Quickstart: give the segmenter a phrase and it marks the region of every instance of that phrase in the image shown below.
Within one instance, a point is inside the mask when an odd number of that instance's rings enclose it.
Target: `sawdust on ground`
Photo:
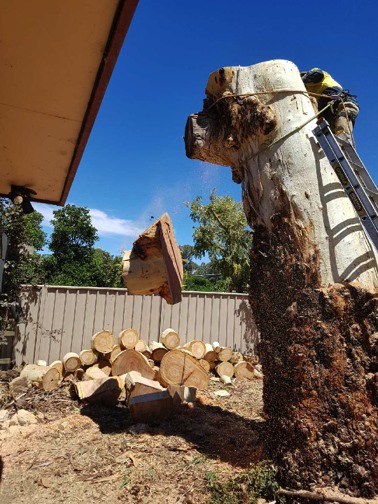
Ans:
[[[221,382],[211,380],[208,389],[200,392],[194,406],[184,405],[167,421],[159,425],[132,424],[126,407],[122,404],[112,408],[95,405],[83,405],[69,397],[67,385],[50,393],[31,388],[15,405],[7,396],[6,380],[0,380],[0,409],[6,407],[12,414],[20,408],[35,412],[38,424],[21,427],[15,426],[6,431],[0,431],[0,469],[1,475],[0,502],[10,504],[41,504],[86,502],[163,503],[204,503],[210,498],[205,479],[215,475],[221,480],[233,476],[264,458],[260,435],[264,422],[262,416],[262,380],[236,381],[234,387],[227,387],[229,397],[218,397],[215,392],[225,387]]]

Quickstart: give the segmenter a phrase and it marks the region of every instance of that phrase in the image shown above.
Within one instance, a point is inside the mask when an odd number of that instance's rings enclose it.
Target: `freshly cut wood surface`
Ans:
[[[239,361],[234,367],[235,377],[242,380],[244,379],[251,380],[254,378],[254,368],[249,362],[243,361]]]
[[[244,359],[243,355],[239,352],[237,351],[233,351],[232,354],[231,358],[229,359],[229,363],[230,362],[235,365],[236,364],[239,362],[244,360]]]
[[[24,367],[20,374],[20,378],[25,377],[33,383],[37,383],[39,387],[46,391],[53,390],[57,388],[61,379],[61,376],[57,368],[51,368],[47,366],[41,366],[34,364],[29,364]]]
[[[79,355],[80,360],[82,365],[85,366],[90,366],[97,362],[98,357],[96,353],[91,349],[87,349],[89,350],[82,350]]]
[[[211,368],[210,362],[204,359],[199,359],[199,362],[201,366],[206,372],[210,372]]]
[[[171,350],[177,348],[180,344],[180,338],[177,332],[175,331],[171,328],[166,328],[161,335],[160,341],[167,349]]]
[[[130,397],[135,397],[139,395],[142,395],[164,390],[164,389],[161,385],[157,380],[153,380],[143,377],[140,373],[135,371],[132,371],[122,376],[126,388],[129,392]]]
[[[51,368],[56,368],[59,372],[62,378],[64,371],[63,365],[62,361],[58,360],[54,361],[48,366]]]
[[[139,338],[137,342],[135,345],[135,350],[142,353],[146,352],[148,348],[147,344],[144,340],[140,339]]]
[[[217,358],[218,360],[224,362],[229,361],[232,357],[233,352],[231,348],[227,347],[222,347],[218,353]]]
[[[160,375],[164,383],[171,385],[182,385],[195,387],[199,389],[207,388],[209,379],[208,374],[194,357],[176,349],[167,353],[163,358],[160,365]]]
[[[83,379],[86,380],[90,380],[97,379],[106,378],[109,376],[96,366],[92,366],[86,370]]]
[[[139,336],[138,331],[132,328],[128,328],[121,331],[118,337],[118,344],[124,349],[134,349],[136,344],[139,340]]]
[[[189,349],[194,356],[198,359],[202,359],[206,353],[206,348],[205,343],[199,340],[194,340],[189,342],[184,346]]]
[[[114,336],[110,331],[106,330],[102,330],[93,335],[92,338],[91,348],[102,354],[106,354],[111,352],[115,344],[115,340]]]
[[[234,374],[234,366],[229,362],[222,362],[216,366],[216,371],[219,376],[228,376],[231,378]]]
[[[106,376],[110,376],[112,373],[112,366],[111,362],[107,359],[101,359],[95,364],[91,367],[96,367],[102,371]]]
[[[205,344],[206,350],[206,352],[203,358],[209,362],[215,362],[217,358],[217,353],[213,348],[211,344],[207,343]]]
[[[122,350],[120,346],[121,345],[114,345],[112,351],[110,353],[109,357],[109,361],[112,363],[116,357]]]
[[[154,361],[156,363],[160,363],[162,359],[164,356],[168,351],[163,344],[158,342],[152,341],[150,345],[151,357]]]
[[[78,354],[73,352],[69,352],[64,356],[62,360],[64,369],[67,373],[72,373],[81,367],[81,362],[80,358]]]
[[[117,356],[112,364],[112,376],[120,376],[125,374],[131,371],[136,371],[146,378],[155,379],[156,374],[155,370],[151,368],[149,364],[147,359],[140,353],[132,349],[128,349],[123,351]]]
[[[107,377],[105,378],[75,383],[75,389],[78,396],[81,400],[85,400],[91,403],[95,402],[111,406],[116,404],[119,396],[123,387],[123,380],[118,377]]]

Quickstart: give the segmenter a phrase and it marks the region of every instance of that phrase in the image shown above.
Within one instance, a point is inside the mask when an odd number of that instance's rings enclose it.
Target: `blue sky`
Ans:
[[[187,116],[202,109],[208,75],[219,67],[238,65],[246,66],[273,59],[290,59],[302,70],[318,67],[328,70],[336,80],[358,97],[361,111],[356,123],[355,136],[358,152],[374,179],[378,182],[378,156],[376,148],[376,137],[378,133],[378,102],[376,93],[378,78],[378,3],[371,1],[334,1],[330,3],[273,0],[266,2],[242,0],[140,0],[66,203],[90,208],[94,225],[98,228],[100,239],[97,245],[113,254],[129,249],[138,234],[163,213],[168,212],[172,219],[177,241],[181,245],[192,243],[193,224],[185,203],[200,195],[206,199],[214,187],[220,195],[230,194],[236,201],[241,199],[240,186],[232,182],[230,168],[215,166],[186,158],[183,137]],[[49,218],[57,207],[35,204],[35,208]]]

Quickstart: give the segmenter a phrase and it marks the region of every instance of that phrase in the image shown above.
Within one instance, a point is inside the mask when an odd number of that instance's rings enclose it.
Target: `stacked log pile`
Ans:
[[[257,356],[246,358],[239,352],[234,352],[230,347],[221,347],[218,342],[210,344],[197,339],[180,346],[180,335],[170,327],[163,331],[159,342],[153,341],[149,344],[139,337],[138,331],[132,328],[121,330],[117,339],[109,330],[102,330],[94,334],[91,341],[91,348],[83,349],[79,354],[71,352],[63,356],[61,360],[52,362],[49,366],[43,361],[25,366],[21,375],[37,386],[45,390],[52,390],[58,387],[62,380],[71,382],[75,395],[80,399],[89,402],[100,402],[110,405],[126,398],[133,418],[137,421],[151,417],[161,419],[171,412],[173,408],[183,401],[192,402],[195,398],[195,390],[207,388],[210,376],[215,375],[226,385],[232,383],[232,378],[247,380],[263,378]]]

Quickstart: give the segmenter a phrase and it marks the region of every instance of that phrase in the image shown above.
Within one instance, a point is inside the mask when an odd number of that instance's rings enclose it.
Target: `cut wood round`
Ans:
[[[201,366],[206,372],[210,372],[211,367],[209,362],[207,360],[203,359],[199,359],[199,362]]]
[[[168,351],[163,344],[155,341],[152,341],[150,345],[151,357],[154,361],[156,363],[160,363],[162,359],[164,356]]]
[[[193,340],[189,342],[188,343],[185,347],[187,346],[187,347],[197,359],[202,359],[206,353],[206,348],[205,343],[199,340]]]
[[[138,331],[132,328],[128,328],[121,331],[118,337],[118,343],[121,347],[123,349],[134,349],[136,345],[139,340],[139,336]]]
[[[53,390],[57,388],[61,379],[61,376],[57,368],[51,368],[47,366],[41,366],[34,364],[29,364],[24,367],[20,374],[20,377],[25,377],[33,383],[37,383],[39,387],[46,391]]]
[[[234,374],[234,366],[229,362],[222,362],[216,366],[216,371],[219,376],[228,376],[231,378]]]
[[[86,380],[90,380],[97,379],[106,378],[108,375],[105,373],[95,365],[86,370],[83,379]]]
[[[163,358],[160,365],[160,375],[163,383],[166,383],[170,385],[182,385],[195,387],[199,389],[207,388],[209,379],[208,373],[204,370],[195,358],[179,350],[175,349],[167,353]]]
[[[91,348],[102,354],[106,354],[111,352],[115,344],[114,335],[110,331],[106,330],[102,330],[93,335],[92,338]]]
[[[69,373],[73,373],[73,372],[81,367],[81,362],[80,358],[78,354],[73,352],[69,352],[63,357],[62,361],[65,372]]]
[[[131,371],[136,371],[146,378],[154,379],[156,374],[149,364],[147,359],[140,353],[132,349],[128,349],[123,351],[117,356],[112,364],[112,376],[118,376],[122,375]]]
[[[221,348],[217,356],[217,359],[220,361],[224,362],[229,361],[232,357],[232,353],[233,355],[232,349],[228,347],[223,347],[225,348]]]
[[[112,363],[116,357],[122,350],[120,346],[121,345],[114,345],[112,351],[110,353],[109,357],[109,361]]]
[[[166,328],[161,335],[161,336],[160,340],[167,349],[171,350],[177,348],[180,344],[180,338],[177,332],[175,331],[171,328]]]
[[[145,341],[141,339],[139,339],[135,345],[135,347],[134,349],[139,352],[143,353],[147,351],[147,345]]]
[[[63,365],[62,361],[58,360],[54,361],[49,365],[50,368],[54,368],[58,370],[60,374],[61,378],[63,376],[64,368],[63,370]]]
[[[243,361],[239,361],[241,362],[236,363],[234,369],[235,376],[237,379],[246,380],[252,380],[254,377],[254,368],[249,362]]]
[[[206,352],[203,358],[209,362],[215,362],[215,361],[217,358],[217,354],[212,345],[207,343],[205,344],[206,350]]]
[[[98,357],[96,353],[91,349],[87,349],[89,350],[82,350],[79,355],[80,360],[82,365],[85,366],[90,366],[97,362]]]

